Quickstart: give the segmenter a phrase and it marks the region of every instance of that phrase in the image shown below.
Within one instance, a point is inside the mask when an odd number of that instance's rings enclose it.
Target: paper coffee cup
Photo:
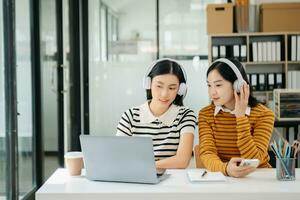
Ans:
[[[72,151],[74,152],[67,152],[64,157],[65,159],[66,168],[68,169],[69,175],[73,176],[77,176],[81,175],[81,170],[83,167],[83,156],[82,152]]]

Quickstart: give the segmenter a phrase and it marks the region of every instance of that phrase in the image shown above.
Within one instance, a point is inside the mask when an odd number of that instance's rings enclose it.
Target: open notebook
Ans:
[[[191,182],[203,182],[220,181],[226,181],[226,177],[224,176],[222,172],[211,172],[207,171],[207,172],[203,177],[202,174],[204,173],[205,169],[191,169],[193,170],[188,170],[187,173],[188,177]]]

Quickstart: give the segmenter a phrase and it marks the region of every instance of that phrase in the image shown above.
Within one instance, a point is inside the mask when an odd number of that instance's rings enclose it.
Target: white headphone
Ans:
[[[166,61],[170,61],[176,63],[180,68],[183,74],[185,82],[186,80],[187,82],[186,74],[183,68],[176,60],[168,58],[162,58],[157,60],[153,63],[152,64],[148,69],[143,79],[143,88],[149,90],[147,89],[151,89],[151,77],[149,75],[152,70],[159,62]],[[185,97],[185,96],[187,92],[187,87],[186,83],[182,82],[181,84],[180,82],[179,88],[177,94],[181,96]]]
[[[245,83],[247,82],[243,79],[243,78],[241,73],[237,67],[233,62],[228,59],[224,58],[220,58],[216,60],[212,63],[212,65],[216,63],[217,62],[222,62],[228,65],[233,71],[236,75],[237,77],[237,79],[233,84],[234,91],[235,89],[239,94],[241,86]]]

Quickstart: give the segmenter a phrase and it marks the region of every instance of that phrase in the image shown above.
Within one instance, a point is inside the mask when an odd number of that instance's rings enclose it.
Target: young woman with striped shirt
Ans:
[[[247,76],[241,63],[235,60],[230,60],[222,58],[212,63],[207,72],[207,80],[209,96],[213,102],[199,112],[199,140],[200,146],[199,150],[200,158],[206,168],[212,171],[220,171],[229,176],[238,177],[242,177],[254,171],[256,167],[246,166],[238,166],[242,159],[259,159],[260,163],[259,167],[271,167],[269,163],[268,146],[272,132],[274,121],[274,115],[272,111],[257,101],[252,95]]]
[[[117,127],[117,136],[131,136],[152,137],[153,143],[154,153],[156,161],[156,167],[160,169],[175,168],[185,168],[188,166],[192,153],[196,117],[192,110],[183,106],[183,99],[185,96],[187,91],[186,82],[186,76],[184,70],[176,60],[166,58],[158,60],[150,66],[144,78],[143,85],[146,90],[147,96],[147,101],[141,105],[133,107],[124,112]]]

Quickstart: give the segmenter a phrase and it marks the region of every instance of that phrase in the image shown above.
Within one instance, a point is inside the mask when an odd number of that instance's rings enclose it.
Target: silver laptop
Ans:
[[[162,173],[157,174],[153,150],[152,138],[148,137],[103,136],[81,135],[80,137],[80,141],[83,154],[84,164],[86,171],[86,177],[91,180],[104,181],[128,182],[137,183],[150,183],[155,184],[169,176]]]

